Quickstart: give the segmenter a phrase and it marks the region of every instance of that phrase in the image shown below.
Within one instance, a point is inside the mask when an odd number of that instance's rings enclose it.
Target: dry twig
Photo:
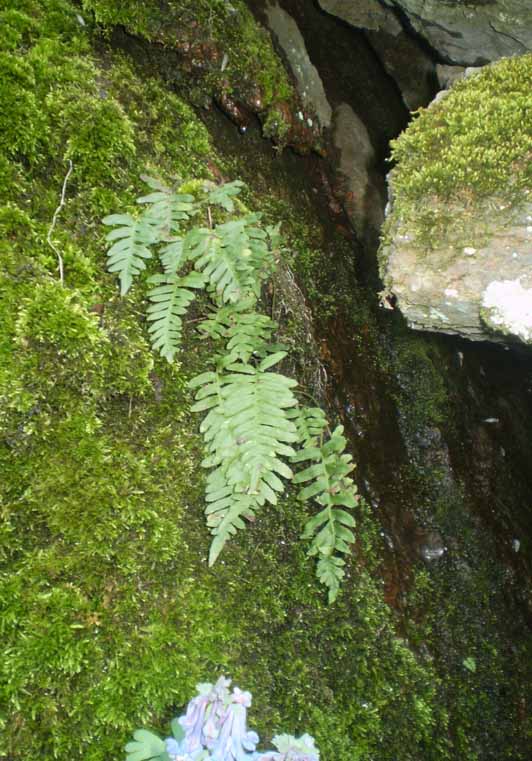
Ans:
[[[59,278],[62,286],[64,282],[64,274],[63,259],[57,247],[53,243],[51,237],[57,221],[58,216],[66,201],[66,189],[69,177],[73,169],[73,165],[72,160],[68,159],[69,167],[63,182],[60,202],[55,211],[52,220],[47,236],[47,242],[55,253],[58,260]]]

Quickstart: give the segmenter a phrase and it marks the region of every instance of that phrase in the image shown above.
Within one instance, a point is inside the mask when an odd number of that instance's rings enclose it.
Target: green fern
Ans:
[[[148,176],[142,176],[143,180],[152,188],[154,192],[138,198],[136,203],[147,205],[142,214],[152,227],[159,242],[172,240],[174,235],[181,230],[182,224],[199,212],[199,206],[192,195],[183,193],[177,193],[160,181]]]
[[[342,508],[354,508],[358,501],[356,486],[349,475],[355,467],[350,454],[343,454],[347,443],[343,433],[343,426],[338,426],[325,444],[318,442],[318,435],[313,434],[323,425],[323,413],[317,414],[318,410],[313,410],[300,418],[311,434],[307,439],[307,446],[292,457],[292,462],[310,461],[314,463],[294,476],[294,483],[310,483],[299,492],[299,499],[304,500],[314,499],[323,509],[306,522],[302,538],[311,541],[308,555],[318,557],[317,577],[328,587],[330,603],[336,598],[344,572],[345,561],[338,555],[347,555],[350,551],[350,545],[356,540],[352,529],[356,524],[352,514]]]
[[[217,185],[213,187],[206,183],[206,187],[210,190],[207,197],[207,203],[209,204],[221,206],[224,210],[232,214],[234,210],[234,203],[233,198],[239,194],[245,185],[242,181],[237,180],[231,182],[225,183],[221,185]]]
[[[228,366],[227,373],[207,373],[197,377],[191,383],[192,388],[199,388],[192,411],[209,411],[199,429],[203,432],[208,455],[201,465],[214,470],[209,474],[207,488],[209,505],[207,513],[211,530],[216,538],[216,551],[211,552],[211,564],[227,540],[242,524],[242,517],[251,514],[266,502],[277,504],[277,494],[285,490],[281,478],[292,478],[292,471],[282,458],[296,454],[291,445],[298,440],[295,424],[288,417],[287,410],[298,403],[291,390],[297,385],[295,381],[280,374],[266,371],[286,356],[283,351],[265,358],[257,367],[241,362]]]
[[[171,363],[180,347],[184,317],[198,290],[207,291],[211,312],[199,325],[200,334],[224,347],[213,357],[216,370],[201,374],[190,383],[196,394],[192,411],[206,413],[200,429],[204,437],[206,456],[201,465],[209,470],[206,482],[206,521],[212,535],[209,562],[212,566],[228,540],[267,504],[275,504],[288,479],[303,485],[298,498],[316,501],[321,509],[305,523],[303,538],[310,540],[309,555],[317,557],[317,578],[327,587],[330,602],[336,598],[344,573],[345,557],[354,541],[354,519],[348,510],[357,504],[356,487],[349,475],[354,467],[350,455],[344,453],[346,442],[341,425],[329,436],[326,414],[317,407],[300,409],[293,391],[298,383],[272,369],[286,357],[286,350],[274,338],[278,326],[270,317],[257,311],[263,284],[275,268],[281,249],[279,227],[262,227],[260,214],[247,214],[227,219],[235,210],[235,200],[244,185],[238,181],[221,185],[195,182],[193,194],[174,190],[154,178],[144,177],[152,192],[137,199],[145,207],[140,215],[116,214],[106,217],[103,223],[115,227],[105,236],[111,245],[108,254],[108,268],[119,275],[122,295],[130,289],[133,278],[146,268],[146,260],[157,254],[163,271],[149,278],[147,318],[153,348]],[[137,738],[136,753],[152,753],[150,737]],[[308,464],[295,477],[287,462]],[[205,226],[191,226],[194,217],[202,214]]]
[[[266,355],[284,350],[286,347],[277,343],[271,343],[272,336],[278,325],[266,315],[251,311],[247,311],[251,302],[243,302],[243,304],[231,305],[220,309],[200,324],[199,329],[207,336],[214,339],[226,339],[224,358],[224,364],[231,364],[238,361],[246,363],[253,357],[263,359]]]
[[[145,269],[145,260],[152,258],[152,253],[149,247],[155,243],[157,239],[156,231],[149,218],[144,216],[134,217],[129,214],[111,214],[102,220],[105,225],[113,225],[117,227],[106,235],[106,240],[113,243],[108,252],[108,258],[107,267],[109,271],[118,273],[121,286],[121,295],[125,295],[131,286],[134,277]]]
[[[148,282],[157,286],[148,293],[148,297],[151,303],[147,311],[147,319],[151,323],[149,327],[153,349],[157,351],[171,363],[179,348],[181,339],[182,325],[181,317],[187,310],[195,295],[190,289],[202,289],[205,284],[204,277],[199,273],[193,272],[184,277],[179,277],[175,275],[155,275],[149,278]]]

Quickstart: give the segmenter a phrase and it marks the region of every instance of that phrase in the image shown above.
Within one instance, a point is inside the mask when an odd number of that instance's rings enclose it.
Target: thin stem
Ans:
[[[69,167],[63,182],[60,202],[55,211],[52,220],[47,236],[47,241],[50,246],[56,255],[58,260],[59,278],[62,286],[64,283],[64,272],[63,259],[59,250],[52,242],[52,234],[55,228],[58,216],[66,201],[66,190],[68,181],[73,168],[72,160],[68,160]]]

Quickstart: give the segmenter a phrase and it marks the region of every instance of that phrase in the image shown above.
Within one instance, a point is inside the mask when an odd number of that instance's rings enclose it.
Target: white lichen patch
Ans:
[[[482,306],[488,312],[485,316],[486,321],[494,327],[513,335],[528,343],[532,342],[532,289],[523,288],[518,278],[517,280],[492,281],[484,292]]]

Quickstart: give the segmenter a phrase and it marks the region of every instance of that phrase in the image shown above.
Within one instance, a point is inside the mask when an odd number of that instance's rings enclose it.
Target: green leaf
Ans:
[[[259,365],[259,370],[264,372],[274,365],[278,363],[287,356],[287,351],[281,351],[273,354],[263,359]]]
[[[106,237],[109,242],[115,241],[107,253],[108,258],[107,267],[108,271],[118,273],[121,286],[121,295],[125,295],[131,286],[134,277],[145,268],[145,260],[153,257],[149,246],[155,242],[154,232],[150,225],[142,216],[137,218],[127,215],[110,215],[104,218],[104,223],[108,225],[122,225],[117,229],[112,231]]]
[[[189,275],[184,278],[173,276],[156,275],[149,279],[151,283],[160,283],[147,294],[151,303],[147,311],[147,318],[150,323],[149,329],[153,348],[157,351],[171,363],[180,346],[182,327],[182,321],[181,316],[186,313],[188,307],[194,298],[194,293],[184,286],[195,288],[201,287],[202,283]]]
[[[127,761],[151,761],[156,759],[159,761],[169,761],[169,757],[166,751],[165,743],[158,736],[147,730],[141,729],[135,731],[133,735],[134,740],[128,743],[125,747]]]
[[[208,203],[219,205],[227,211],[232,213],[234,210],[234,206],[233,197],[239,194],[244,186],[243,182],[237,180],[232,182],[226,183],[216,187],[209,192],[208,197]]]
[[[179,742],[183,740],[186,734],[184,729],[179,722],[179,718],[174,718],[171,722],[171,730],[174,738]]]

